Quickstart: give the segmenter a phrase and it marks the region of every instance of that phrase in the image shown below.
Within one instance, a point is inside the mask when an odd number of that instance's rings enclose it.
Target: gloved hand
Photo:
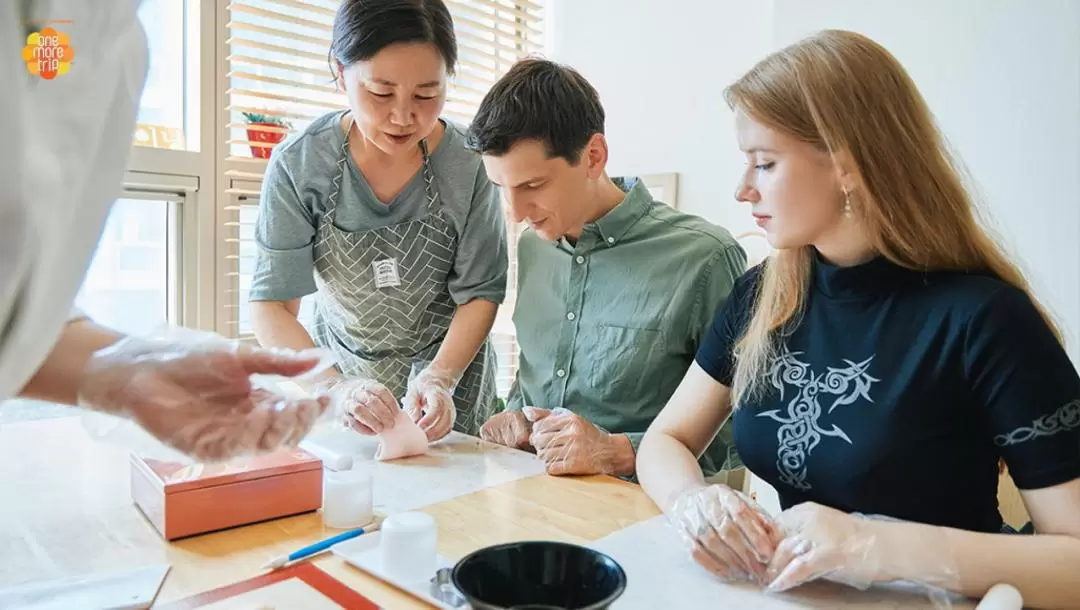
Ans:
[[[311,371],[323,359],[320,351],[302,353],[255,348],[192,331],[191,336],[201,337],[196,341],[156,341],[127,337],[93,354],[79,383],[78,402],[80,406],[129,418],[167,445],[200,461],[213,462],[295,446],[310,430],[329,405],[328,397],[293,399],[271,390],[253,386],[252,378],[261,375],[296,377]]]
[[[724,581],[751,581],[763,584],[767,566],[779,541],[779,531],[770,516],[752,500],[724,485],[709,485],[688,490],[678,496],[666,512],[669,520],[680,533],[697,563]]]
[[[348,378],[340,376],[334,376],[320,383],[317,387],[331,398],[334,410],[342,416],[346,426],[364,435],[377,435],[392,427],[400,410],[398,402],[386,386],[373,380],[361,378]]]
[[[846,513],[808,501],[785,511],[777,518],[783,537],[769,563],[766,575],[770,592],[781,592],[816,579],[822,578],[865,590],[877,582],[904,580],[922,584],[930,588],[931,596],[943,594],[943,590],[955,590],[959,584],[955,562],[946,544],[947,537],[941,534],[937,527]]]
[[[505,446],[523,450],[532,450],[529,438],[532,431],[532,425],[521,410],[508,410],[491,417],[480,429],[480,435],[483,440]]]
[[[459,379],[457,374],[434,363],[427,366],[409,382],[404,402],[405,410],[425,433],[430,443],[442,438],[451,431],[456,419],[456,409],[452,395]]]
[[[633,450],[627,439],[622,443],[613,435],[601,429],[579,415],[562,408],[551,410],[525,406],[523,413],[532,424],[530,442],[546,465],[546,472],[552,475],[629,474],[618,471],[620,464],[633,464]]]

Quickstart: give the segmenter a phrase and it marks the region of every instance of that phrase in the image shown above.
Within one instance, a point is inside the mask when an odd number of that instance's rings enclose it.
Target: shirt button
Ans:
[[[576,316],[573,312],[569,312],[566,317],[567,317],[568,320],[574,320]]]
[[[613,237],[608,237],[607,240],[608,243],[611,244],[615,242],[615,238]]]
[[[586,259],[582,256],[577,256],[576,261],[579,264],[583,264],[585,260]]]
[[[565,370],[560,368],[556,371],[556,375],[561,378],[565,376],[566,373]]]

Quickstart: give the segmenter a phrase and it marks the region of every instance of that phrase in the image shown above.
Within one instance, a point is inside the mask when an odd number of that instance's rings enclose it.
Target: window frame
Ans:
[[[241,319],[239,309],[246,306],[239,297],[242,291],[239,282],[229,282],[233,274],[239,276],[240,234],[240,207],[259,204],[261,182],[242,178],[227,178],[224,200],[225,205],[218,223],[219,234],[218,241],[219,253],[218,260],[221,267],[217,275],[219,297],[217,327],[218,332],[229,337],[251,342],[255,341],[254,332],[244,333],[239,332]]]
[[[129,183],[125,182],[122,198],[128,200],[139,200],[149,202],[163,202],[167,204],[166,233],[165,237],[166,259],[166,322],[172,325],[182,326],[191,315],[185,308],[186,295],[190,293],[190,288],[185,281],[185,247],[183,236],[186,232],[183,226],[186,209],[189,205],[189,193],[147,188],[146,183]]]
[[[206,276],[200,272],[200,217],[206,215],[199,212],[207,206],[200,204],[201,195],[199,178],[190,176],[132,171],[125,172],[122,198],[156,200],[166,200],[171,202],[168,226],[169,254],[169,284],[175,287],[169,298],[169,320],[176,325],[200,328],[201,307],[200,296],[203,292],[200,282]]]
[[[167,276],[165,281],[166,297],[165,323],[175,326],[184,326],[197,317],[197,301],[193,297],[197,292],[197,277],[186,272],[197,254],[190,246],[190,240],[184,238],[195,229],[189,224],[192,215],[188,212],[194,208],[197,182],[191,178],[129,171],[125,173],[119,200],[166,204],[165,243]],[[83,281],[83,287],[89,278],[89,267]],[[117,209],[115,204],[110,211],[112,215]],[[95,252],[96,257],[100,252],[100,245]]]
[[[216,123],[215,119],[217,62],[216,33],[218,29],[217,8],[222,0],[185,0],[184,45],[184,131],[186,144],[195,150],[178,150],[132,145],[123,185],[125,198],[129,191],[181,197],[172,237],[178,241],[178,257],[177,264],[179,288],[175,304],[176,323],[192,328],[211,331],[215,329],[215,308],[218,298],[215,293],[217,214],[215,207],[216,177],[215,151]]]

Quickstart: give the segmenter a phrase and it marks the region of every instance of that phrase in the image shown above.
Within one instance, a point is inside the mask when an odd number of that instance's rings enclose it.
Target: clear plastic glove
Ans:
[[[320,383],[317,388],[331,397],[334,410],[342,419],[345,426],[365,435],[377,435],[392,427],[401,409],[397,401],[387,387],[380,383],[370,379],[335,376]]]
[[[679,532],[696,562],[714,575],[726,581],[750,581],[764,584],[767,568],[780,537],[778,528],[772,519],[757,503],[735,490],[723,485],[710,485],[689,490],[679,495],[666,512],[669,520]]]
[[[532,425],[521,410],[508,410],[491,417],[480,429],[480,435],[483,440],[505,446],[527,451],[532,450],[532,446],[529,439],[532,432]]]
[[[130,419],[168,446],[201,462],[217,462],[241,456],[255,455],[297,445],[330,405],[328,397],[290,398],[270,388],[259,387],[252,381],[260,376],[294,378],[313,371],[326,359],[322,351],[299,352],[255,348],[211,334],[192,331],[176,333],[179,339],[155,340],[127,337],[93,354],[81,379],[78,392],[79,406]]]
[[[452,397],[458,381],[458,375],[447,369],[431,363],[419,373],[409,382],[404,402],[405,410],[425,433],[430,443],[442,438],[451,431],[456,419],[456,408]]]
[[[784,535],[767,568],[768,592],[782,592],[815,579],[825,579],[865,590],[875,583],[904,580],[927,586],[933,597],[958,586],[957,570],[952,555],[945,546],[946,536],[941,535],[936,527],[917,524],[909,524],[882,517],[872,517],[845,513],[819,504],[807,502],[790,508],[777,518]]]
[[[524,406],[523,413],[533,426],[529,441],[546,465],[546,472],[552,475],[631,474],[634,456],[632,448],[624,435],[613,435],[596,426],[584,418],[568,410],[559,408],[552,410]]]

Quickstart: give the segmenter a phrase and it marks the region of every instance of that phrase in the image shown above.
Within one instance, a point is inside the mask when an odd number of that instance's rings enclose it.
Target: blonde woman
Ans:
[[[922,97],[900,64],[875,42],[851,32],[824,31],[767,57],[729,88],[726,96],[735,113],[738,143],[750,163],[735,193],[765,231],[776,253],[739,280],[682,383],[644,437],[636,460],[640,482],[690,541],[697,562],[724,578],[748,578],[778,592],[821,576],[860,587],[879,581],[910,580],[977,597],[1000,581],[1015,585],[1031,608],[1080,607],[1080,378],[1063,349],[1058,333],[1017,268],[976,223],[975,210]],[[737,450],[751,471],[777,488],[784,511],[774,520],[730,487],[705,485],[696,459],[730,414],[733,418]],[[1036,535],[1006,534],[996,501],[999,457],[1004,459],[1021,492]]]

